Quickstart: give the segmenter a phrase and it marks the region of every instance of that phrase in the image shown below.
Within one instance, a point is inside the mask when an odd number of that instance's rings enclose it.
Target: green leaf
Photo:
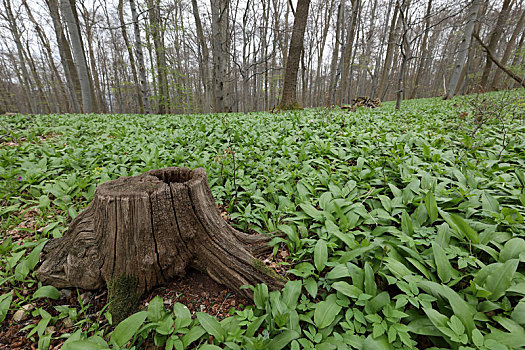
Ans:
[[[288,281],[285,285],[282,291],[282,302],[287,305],[289,309],[295,309],[301,292],[302,284],[303,283],[299,280],[295,281]]]
[[[515,237],[506,242],[503,248],[500,253],[499,257],[499,261],[505,262],[511,259],[515,259],[519,258],[521,254],[525,252],[525,240],[521,238]]]
[[[148,307],[148,317],[147,317],[150,322],[158,322],[162,317],[165,311],[163,303],[163,299],[159,296],[156,296],[149,302]]]
[[[480,347],[482,346],[484,342],[484,338],[481,332],[480,332],[477,328],[472,331],[472,340],[475,346]]]
[[[387,337],[383,335],[379,337],[374,339],[372,335],[369,335],[364,341],[362,350],[393,350],[394,348],[390,342],[389,342]]]
[[[258,284],[254,289],[254,303],[257,309],[261,309],[261,310],[265,309],[266,305],[266,303],[268,300],[268,288],[266,284]]]
[[[266,315],[262,315],[264,316],[260,316],[250,323],[247,328],[245,334],[246,337],[251,338],[259,328],[260,328],[266,317]]]
[[[118,324],[111,335],[110,343],[115,344],[119,347],[122,347],[129,342],[138,331],[146,319],[148,314],[146,311],[141,311],[130,316],[125,319]]]
[[[436,200],[432,191],[428,191],[425,197],[425,207],[429,216],[431,225],[437,218],[438,216],[438,208]]]
[[[176,317],[176,322],[175,320],[178,329],[179,328],[186,327],[190,325],[192,320],[190,311],[189,310],[186,306],[180,303],[175,303],[173,306],[173,311]]]
[[[9,310],[12,300],[12,296],[13,298],[11,291],[0,296],[0,325],[4,320]]]
[[[332,279],[332,280],[346,277],[350,277],[350,274],[346,264],[336,264],[333,269],[326,274],[326,279]]]
[[[60,293],[57,288],[53,286],[47,285],[49,286],[43,286],[38,289],[33,295],[34,298],[50,298],[55,300],[59,300],[60,298]]]
[[[365,266],[364,270],[365,274],[364,286],[365,288],[365,293],[372,296],[375,296],[377,292],[377,286],[375,280],[375,275],[372,266],[368,262],[364,264]]]
[[[327,327],[332,323],[337,315],[341,310],[341,306],[336,303],[337,299],[336,294],[330,294],[325,301],[322,301],[317,304],[314,313],[314,322],[319,329]]]
[[[304,212],[309,216],[319,221],[321,221],[323,218],[323,214],[322,212],[318,210],[310,204],[308,203],[301,203],[299,205]]]
[[[445,217],[444,218],[451,227],[455,228],[457,232],[461,234],[471,241],[471,242],[475,244],[480,243],[480,240],[477,232],[466,222],[463,218],[456,214],[449,214],[449,218]]]
[[[488,211],[498,213],[500,212],[499,205],[498,201],[493,197],[485,190],[482,195],[482,208],[484,211]]]
[[[280,350],[287,346],[292,340],[299,338],[300,334],[296,331],[292,330],[286,330],[281,333],[275,337],[268,343],[267,348],[270,350]]]
[[[406,211],[404,211],[402,212],[401,223],[401,227],[403,232],[408,235],[411,236],[415,233],[414,232],[412,220],[411,218]]]
[[[525,298],[521,298],[523,299],[518,303],[514,309],[511,314],[511,319],[516,322],[523,326],[525,326]]]
[[[337,281],[339,282],[334,282],[332,285],[333,288],[345,295],[352,298],[357,299],[362,293],[363,295],[363,291],[362,291],[356,287],[346,282],[342,281]]]
[[[318,271],[322,271],[326,265],[326,263],[328,259],[328,252],[326,243],[327,242],[322,239],[321,239],[317,241],[317,242],[314,249],[314,264],[316,268]]]
[[[105,350],[110,348],[106,345],[91,341],[90,339],[85,339],[87,340],[81,340],[73,341],[67,344],[67,346],[63,346],[62,349],[69,350]]]
[[[457,274],[451,265],[444,251],[440,245],[433,241],[432,246],[433,252],[436,265],[437,272],[439,277],[443,283],[448,283],[453,276],[454,278]]]
[[[198,320],[201,325],[206,331],[209,334],[213,336],[220,342],[224,341],[226,333],[225,331],[217,320],[217,319],[204,312],[199,312],[196,314]]]
[[[222,350],[222,348],[218,346],[210,344],[205,344],[201,346],[200,345],[199,350]]]
[[[504,264],[500,263],[496,263],[498,264],[487,277],[483,286],[486,289],[492,293],[487,299],[495,301],[505,294],[505,291],[510,287],[513,276],[517,269],[519,263],[519,259],[513,259],[506,261]]]
[[[206,332],[203,327],[198,326],[194,326],[190,328],[190,330],[186,334],[182,336],[182,341],[185,349],[186,348],[190,345],[190,344],[198,339],[206,333]]]
[[[310,295],[313,299],[314,298],[317,296],[318,288],[317,282],[312,278],[311,277],[304,281],[304,286],[306,290]]]

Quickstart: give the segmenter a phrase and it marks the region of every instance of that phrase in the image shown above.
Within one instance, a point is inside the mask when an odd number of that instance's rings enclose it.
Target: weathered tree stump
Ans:
[[[239,289],[243,285],[265,283],[275,290],[283,285],[284,280],[255,257],[267,249],[268,238],[262,235],[251,235],[235,230],[221,216],[210,191],[205,170],[201,168],[193,170],[186,168],[166,168],[150,171],[138,176],[121,178],[102,184],[96,189],[93,201],[88,208],[76,217],[63,237],[52,240],[45,246],[42,265],[37,269],[37,275],[41,282],[60,288],[77,287],[85,289],[97,289],[107,285],[109,290],[110,310],[114,318],[120,319],[132,310],[142,294],[179,276],[184,276],[187,268],[193,266],[209,274],[211,278],[244,296],[251,296],[250,289]]]

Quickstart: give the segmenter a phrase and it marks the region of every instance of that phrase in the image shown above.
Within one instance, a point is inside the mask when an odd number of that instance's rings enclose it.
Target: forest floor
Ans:
[[[354,111],[318,108],[292,112],[215,115],[84,115],[0,116],[0,121],[9,132],[0,137],[0,349],[113,349],[124,348],[276,349],[291,348],[419,349],[424,348],[514,349],[525,348],[525,94],[520,90],[455,98],[450,101],[431,99],[405,101],[398,112],[389,101],[379,108],[358,108]],[[111,324],[105,289],[90,291],[42,286],[34,274],[45,242],[66,233],[69,222],[89,204],[99,183],[167,166],[205,167],[211,190],[222,216],[240,231],[268,234],[275,254],[261,257],[265,264],[290,280],[282,291],[269,292],[265,285],[253,286],[254,299],[240,298],[199,271],[189,270],[186,276],[144,295],[139,311],[117,325]]]

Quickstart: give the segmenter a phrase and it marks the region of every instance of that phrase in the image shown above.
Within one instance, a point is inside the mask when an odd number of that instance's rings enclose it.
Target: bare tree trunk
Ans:
[[[416,93],[418,88],[423,69],[427,58],[427,46],[431,16],[432,0],[428,0],[426,12],[424,22],[425,20],[425,26],[420,52],[420,57],[415,76],[409,99],[412,99],[416,97]]]
[[[94,111],[94,105],[92,97],[90,77],[85,56],[81,37],[75,17],[69,0],[60,0],[61,8],[64,19],[71,38],[71,43],[73,50],[73,54],[75,58],[75,63],[78,74],[81,90],[83,112],[90,113]]]
[[[192,5],[193,15],[195,20],[197,36],[199,44],[199,50],[201,57],[199,64],[201,68],[203,85],[204,86],[205,100],[204,112],[209,114],[212,99],[211,96],[211,87],[212,89],[211,77],[209,67],[209,51],[204,36],[203,29],[198,9],[197,0],[192,0]]]
[[[130,66],[132,73],[132,78],[134,83],[136,87],[137,98],[140,112],[144,114],[144,106],[137,72],[135,60],[130,42],[128,36],[124,19],[123,8],[124,4],[124,0],[119,0],[118,7],[118,13],[120,24],[121,32],[128,54],[130,62]]]
[[[479,9],[481,5],[481,0],[473,0],[465,28],[463,37],[460,46],[453,73],[450,79],[449,87],[445,98],[448,99],[452,98],[456,90],[461,73],[463,69],[465,63],[465,59],[469,50],[471,42],[471,38],[474,30],[474,26],[477,18]]]
[[[166,55],[163,37],[163,29],[160,14],[160,0],[148,0],[150,25],[151,33],[155,47],[156,63],[156,67],[158,79],[158,110],[159,114],[170,113],[170,100],[167,77]]]
[[[20,63],[20,67],[22,75],[22,79],[20,82],[23,88],[29,104],[30,113],[38,113],[38,104],[34,100],[34,96],[32,90],[32,85],[29,74],[27,68],[25,59],[23,46],[21,40],[21,35],[18,29],[18,25],[13,14],[10,0],[3,0],[4,7],[6,11],[9,28],[13,36],[15,42]]]
[[[151,113],[151,108],[149,98],[150,97],[149,90],[148,82],[146,78],[146,71],[143,52],[142,47],[142,42],[140,34],[140,30],[138,20],[138,13],[137,15],[135,0],[129,0],[131,11],[133,24],[134,28],[135,44],[135,53],[137,60],[139,74],[142,103],[144,107],[144,113],[149,114]]]
[[[304,47],[304,34],[309,10],[310,0],[298,0],[297,7],[294,20],[294,24],[289,48],[288,57],[286,64],[282,98],[280,104],[280,109],[296,109],[300,107],[297,101],[297,75],[302,52]]]
[[[405,0],[401,5],[398,0],[397,1],[397,5],[399,8],[399,14],[402,26],[402,36],[400,46],[400,52],[402,56],[402,59],[398,82],[396,94],[396,102],[395,109],[398,110],[400,109],[404,90],[404,84],[405,72],[409,57],[410,57],[410,43],[408,37],[409,28],[408,25],[405,11],[407,10],[409,5],[405,3]]]
[[[230,112],[229,107],[229,102],[230,98],[229,94],[230,90],[228,86],[227,76],[228,72],[228,52],[227,50],[229,38],[228,28],[229,14],[229,0],[211,0],[212,18],[212,42],[213,62],[214,98],[214,104],[215,112]]]
[[[337,62],[339,58],[339,46],[340,46],[344,17],[344,0],[341,0],[338,7],[337,19],[336,23],[335,34],[335,39],[334,46],[331,63],[331,71],[330,82],[328,92],[329,96],[328,97],[327,104],[336,104],[336,92],[335,94],[337,83]]]
[[[348,26],[347,33],[347,37],[343,46],[344,46],[343,54],[341,58],[343,62],[342,68],[341,79],[340,100],[341,104],[347,102],[349,79],[351,67],[351,61],[353,52],[355,52],[354,43],[355,35],[355,31],[358,19],[359,10],[360,4],[360,0],[352,0],[352,14]]]
[[[72,112],[76,113],[80,112],[80,107],[78,101],[80,95],[80,83],[78,77],[77,71],[72,58],[70,46],[65,36],[58,9],[58,0],[46,0],[52,20],[59,51],[62,66],[63,66],[66,83],[68,89],[72,107]]]
[[[525,10],[523,10],[514,30],[508,42],[506,47],[502,58],[500,62],[504,66],[506,65],[509,59],[514,48],[515,42],[525,23]],[[495,90],[497,89],[500,83],[501,76],[502,70],[496,70],[492,83],[492,89]]]
[[[490,40],[488,46],[490,52],[495,53],[496,48],[501,36],[503,32],[503,28],[508,16],[509,11],[511,6],[512,0],[504,0],[502,7],[495,26],[493,30],[490,35]],[[486,90],[489,88],[488,83],[491,68],[492,64],[492,61],[488,55],[488,50],[487,53],[486,63],[483,72],[480,84],[482,88]]]
[[[399,8],[397,2],[396,3],[393,15],[391,22],[390,27],[387,44],[387,48],[385,60],[377,92],[381,99],[383,99],[386,92],[386,84],[393,58],[393,54],[395,46],[395,35],[397,23],[397,19]]]

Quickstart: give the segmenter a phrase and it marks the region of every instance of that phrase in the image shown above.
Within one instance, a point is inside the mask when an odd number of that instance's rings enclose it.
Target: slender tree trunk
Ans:
[[[144,113],[149,114],[151,113],[151,108],[149,98],[150,97],[149,90],[148,82],[146,76],[146,71],[142,46],[142,42],[140,34],[140,30],[138,20],[138,16],[136,8],[135,0],[129,0],[131,11],[133,24],[134,28],[135,42],[135,54],[137,58],[138,69],[139,73],[140,84],[140,88],[142,103],[144,107]]]
[[[297,100],[297,76],[300,60],[304,45],[304,35],[310,4],[310,0],[298,0],[294,21],[292,36],[290,42],[287,62],[286,63],[285,74],[282,98],[280,104],[281,109],[297,109],[299,106]]]
[[[29,103],[29,107],[30,113],[38,113],[38,104],[34,100],[32,89],[32,85],[29,74],[27,69],[23,46],[21,40],[21,35],[18,29],[18,25],[13,14],[10,0],[3,0],[4,7],[6,11],[9,28],[13,36],[15,42],[20,63],[20,67],[22,75],[22,79],[20,82],[26,95],[27,99]]]
[[[130,62],[130,66],[132,73],[132,78],[134,83],[136,87],[136,91],[139,108],[140,112],[144,114],[144,106],[136,67],[135,58],[133,54],[132,47],[129,40],[124,19],[123,8],[124,4],[124,0],[119,0],[118,7],[118,12],[120,24],[121,32],[123,38],[125,43],[129,58]]]
[[[331,67],[330,82],[328,92],[329,94],[327,102],[328,105],[332,104],[335,105],[336,103],[336,94],[335,92],[337,84],[337,62],[339,58],[339,48],[341,40],[341,31],[343,27],[344,15],[344,0],[341,0],[338,7],[337,18],[335,32],[335,39],[334,46],[331,63]]]
[[[454,69],[452,75],[450,79],[448,90],[445,98],[448,99],[452,98],[456,90],[457,85],[460,78],[461,72],[465,63],[465,59],[469,50],[471,42],[471,38],[474,30],[474,26],[477,18],[479,9],[481,5],[481,0],[473,0],[465,27],[464,34],[462,40],[460,44],[459,50]]]
[[[493,30],[490,35],[490,40],[488,46],[489,50],[495,54],[497,45],[503,32],[505,22],[506,22],[512,1],[513,0],[504,0],[500,13],[497,19],[496,24]],[[488,55],[488,50],[487,53],[486,63],[483,72],[480,84],[482,88],[486,90],[489,88],[488,83],[491,68],[492,64],[492,61]]]
[[[214,107],[216,112],[229,112],[229,94],[230,90],[228,86],[227,78],[228,68],[227,50],[229,38],[227,27],[228,29],[229,0],[211,0],[212,16],[212,32],[213,70],[213,75],[215,96]]]
[[[78,74],[81,90],[83,112],[90,113],[94,111],[94,106],[92,96],[90,78],[86,60],[83,49],[83,46],[81,37],[75,17],[69,0],[60,0],[62,13],[68,30],[70,35],[72,48],[76,63],[76,67]]]
[[[391,23],[388,38],[386,55],[381,76],[378,87],[377,92],[379,96],[383,99],[386,92],[387,77],[388,77],[393,58],[393,56],[395,45],[395,35],[397,23],[397,19],[399,8],[397,2],[396,3]]]
[[[500,61],[502,65],[506,65],[513,51],[515,42],[525,23],[525,10],[523,10],[514,30],[508,42],[506,47],[502,58]],[[502,70],[496,70],[492,83],[492,89],[494,90],[498,89],[500,82]]]
[[[76,113],[80,112],[80,108],[78,100],[81,95],[80,90],[80,84],[76,68],[74,64],[69,43],[66,38],[64,33],[64,29],[60,19],[58,8],[58,0],[46,0],[52,20],[59,51],[62,66],[63,66],[66,83],[68,89],[72,107],[72,112]]]
[[[356,25],[357,25],[360,4],[360,0],[352,0],[352,14],[348,26],[347,33],[347,37],[345,41],[344,48],[344,52],[341,58],[343,62],[341,79],[340,100],[341,104],[347,102],[348,91],[349,81],[349,76],[351,76],[351,63],[352,55],[355,50],[354,45]]]
[[[198,9],[197,0],[192,0],[192,6],[193,14],[195,21],[197,36],[199,44],[199,51],[201,55],[201,59],[199,63],[202,71],[202,78],[204,89],[205,97],[205,101],[204,112],[209,114],[211,103],[211,86],[212,86],[210,73],[209,66],[209,51],[204,36],[203,29]]]
[[[160,0],[149,0],[148,3],[151,34],[155,48],[157,76],[158,82],[158,110],[159,114],[170,113],[170,99],[168,87],[166,56],[163,35],[163,29],[160,16]]]
[[[425,26],[420,52],[420,57],[418,65],[410,95],[410,99],[415,98],[424,66],[427,58],[427,46],[431,16],[432,0],[428,0],[426,12],[425,17]]]

